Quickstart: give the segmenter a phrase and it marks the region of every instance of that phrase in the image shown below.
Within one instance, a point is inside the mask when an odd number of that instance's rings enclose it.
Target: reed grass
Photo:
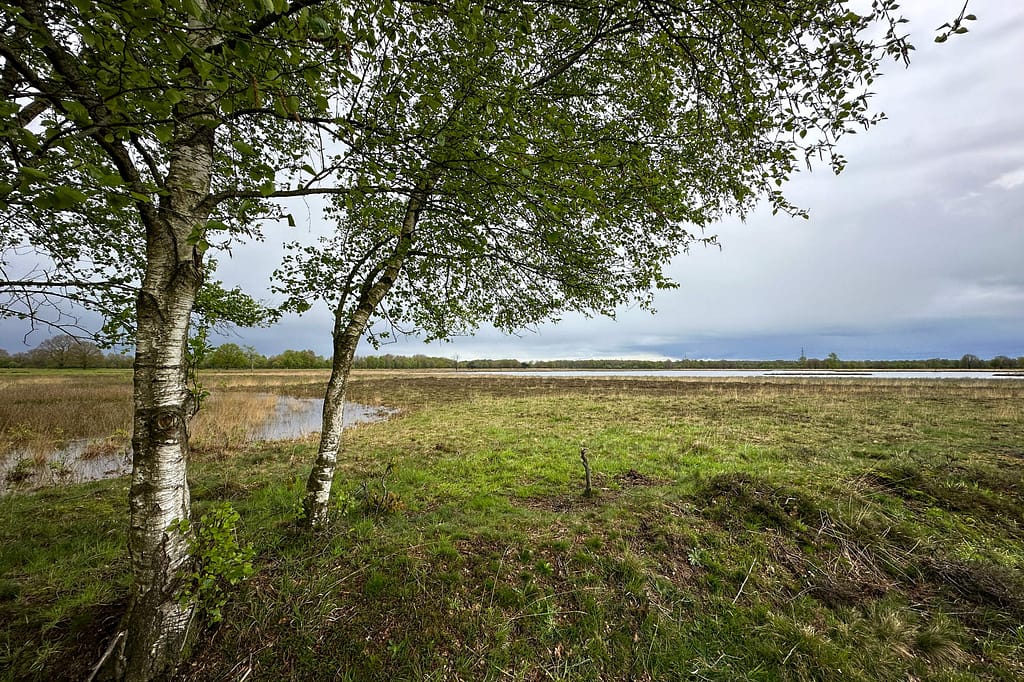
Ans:
[[[131,415],[131,392],[130,375],[125,371],[98,371],[91,372],[51,372],[39,371],[28,373],[0,372],[0,457],[14,449],[29,451],[45,460],[46,454],[73,440],[89,438],[105,438],[120,433],[126,434],[130,431]]]
[[[259,428],[274,414],[278,396],[271,393],[240,391],[222,389],[213,393],[204,403],[203,408],[193,419],[190,425],[190,438],[192,447],[198,451],[223,450],[235,450],[252,441]]]
[[[6,372],[0,369],[0,459],[12,453],[31,458],[39,465],[45,465],[49,456],[72,441],[93,439],[84,456],[100,456],[127,446],[130,439],[132,413],[131,376],[129,371],[53,371],[49,370]],[[306,394],[315,393],[314,386],[322,390],[327,378],[323,371],[299,371],[289,372],[246,373],[226,372],[203,374],[204,385],[211,393],[190,425],[191,444],[201,451],[236,449],[251,441],[262,425],[273,415],[277,394],[287,394],[299,385]]]

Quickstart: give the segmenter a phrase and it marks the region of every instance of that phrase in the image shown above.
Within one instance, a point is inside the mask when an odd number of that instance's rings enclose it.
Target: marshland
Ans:
[[[218,621],[209,618],[182,674],[186,679],[521,680],[849,680],[1010,680],[1024,677],[1024,381],[916,381],[770,377],[726,379],[455,375],[437,372],[357,371],[348,397],[357,404],[394,409],[389,418],[348,428],[335,481],[334,520],[328,529],[311,534],[295,526],[306,475],[316,451],[316,435],[273,441],[253,437],[284,398],[322,397],[326,373],[317,371],[205,372],[203,382],[210,395],[191,427],[190,480],[196,518],[229,505],[239,516],[232,532],[240,547],[252,546],[252,574],[226,590]],[[87,678],[125,609],[128,585],[126,477],[13,491],[0,498],[0,677],[6,679]],[[0,385],[0,448],[35,453],[82,438],[122,453],[131,430],[130,374],[94,371],[4,373]],[[586,447],[593,478],[592,495],[585,495],[580,449]]]

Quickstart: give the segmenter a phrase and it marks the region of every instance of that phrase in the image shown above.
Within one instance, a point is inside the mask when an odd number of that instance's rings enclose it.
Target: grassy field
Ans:
[[[228,501],[239,513],[238,537],[256,549],[256,574],[232,592],[220,623],[207,625],[182,677],[201,680],[326,679],[378,680],[1019,680],[1024,673],[1024,382],[566,379],[366,373],[356,377],[351,399],[403,408],[395,419],[349,430],[338,476],[335,520],[330,530],[309,536],[293,523],[315,442],[248,444],[227,438],[196,449],[190,471],[197,516]],[[127,583],[125,545],[126,479],[0,497],[0,677],[7,679],[85,678],[123,611]],[[210,375],[214,397],[265,391],[314,396],[322,389],[323,373]],[[584,497],[580,446],[587,447],[596,494]],[[76,377],[85,411],[92,378]],[[230,412],[224,411],[220,428],[231,431]]]

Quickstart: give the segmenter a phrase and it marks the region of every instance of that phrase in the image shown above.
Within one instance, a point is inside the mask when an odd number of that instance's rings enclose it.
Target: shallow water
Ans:
[[[268,441],[301,438],[320,431],[324,400],[320,398],[298,398],[287,396],[279,396],[274,414],[253,437],[253,441]],[[363,423],[370,423],[386,419],[396,411],[392,409],[348,402],[344,404],[343,422],[345,427]]]
[[[474,370],[471,374],[514,376],[593,377],[646,377],[727,378],[752,377],[833,378],[882,379],[933,379],[990,380],[1011,379],[1024,380],[1024,372],[1008,372],[1004,370],[980,371],[918,370],[914,371],[888,370],[708,370],[541,370]]]
[[[41,457],[26,449],[12,451],[0,459],[0,494],[15,490],[28,490],[55,485],[80,483],[128,475],[131,470],[130,446],[109,446],[104,439],[82,439],[69,442],[63,447]],[[274,412],[250,438],[252,442],[299,439],[320,432],[324,399],[295,397],[279,396]],[[344,427],[385,420],[397,411],[391,408],[370,406],[348,402],[344,406]]]
[[[130,452],[127,446],[104,448],[102,454],[90,454],[88,450],[95,450],[96,446],[104,443],[104,439],[82,439],[69,442],[63,447],[41,457],[36,453],[22,449],[9,452],[0,463],[0,493],[16,489],[34,489],[51,485],[80,483],[122,476],[130,472],[131,465]]]

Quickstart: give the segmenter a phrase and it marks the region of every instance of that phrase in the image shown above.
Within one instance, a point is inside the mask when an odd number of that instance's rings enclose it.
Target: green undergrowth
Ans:
[[[364,379],[354,388],[358,397],[393,394],[405,411],[388,422],[350,430],[337,475],[333,524],[312,534],[294,524],[313,449],[309,443],[262,444],[237,452],[205,453],[190,467],[195,517],[229,503],[239,513],[238,541],[255,549],[254,575],[230,592],[216,624],[208,624],[183,673],[185,679],[496,680],[1012,680],[1024,678],[1024,386],[945,383],[715,382],[473,380],[466,385],[435,378],[410,381]],[[0,498],[0,672],[9,679],[86,678],[123,610],[127,585],[123,480]],[[594,495],[583,496],[582,446],[593,467]]]

